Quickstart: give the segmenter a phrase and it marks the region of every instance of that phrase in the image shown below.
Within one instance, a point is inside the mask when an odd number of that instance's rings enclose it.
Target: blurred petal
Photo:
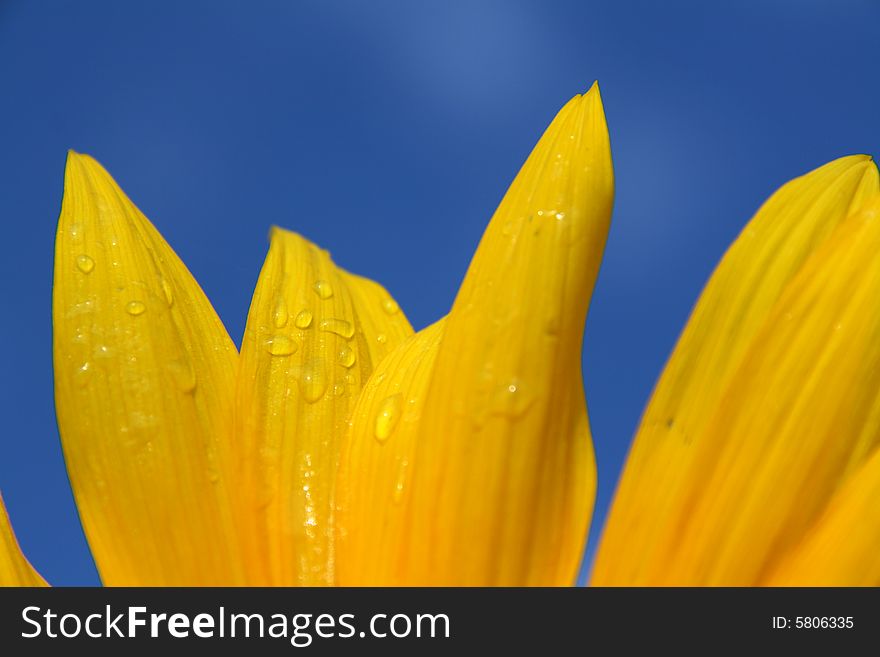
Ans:
[[[192,585],[237,583],[242,582],[230,494],[231,451],[230,430],[237,353],[217,315],[194,279],[162,237],[99,164],[87,156],[70,153],[66,171],[64,198],[57,232],[53,305],[56,408],[66,461],[81,518],[103,582],[109,585]]]
[[[681,487],[692,467],[691,460],[704,441],[716,440],[705,430],[752,342],[783,291],[807,259],[844,219],[879,190],[877,168],[866,155],[838,159],[786,184],[765,203],[725,255],[704,290],[655,389],[636,436],[608,518],[594,568],[593,583],[601,586],[650,583],[654,574],[656,541],[668,528],[683,494]]]
[[[0,495],[0,587],[19,586],[46,586],[46,582],[33,568],[22,553],[17,542],[8,517],[2,497]]]
[[[405,538],[407,527],[404,512],[410,499],[409,470],[414,457],[420,417],[426,401],[426,393],[442,336],[444,319],[414,335],[381,362],[363,390],[352,414],[350,431],[344,444],[338,477],[337,548],[337,576],[340,584],[346,586],[368,586],[401,581],[401,562],[389,557]]]
[[[878,444],[877,419],[880,415],[880,318],[876,302],[880,295],[880,195],[865,210],[849,219],[813,254],[783,292],[746,351],[699,440],[690,448],[695,452],[667,509],[667,524],[650,542],[639,545],[642,562],[639,582],[663,584],[751,585],[760,582],[781,556],[798,544],[848,474],[857,470]]]
[[[828,506],[824,514],[807,535],[806,539],[780,565],[766,583],[775,586],[880,586],[880,501],[880,450],[874,449],[872,456],[844,485]]]
[[[357,315],[358,330],[366,337],[363,344],[367,351],[373,368],[394,348],[413,335],[413,329],[395,301],[381,285],[369,279],[340,270],[338,271],[352,299],[352,303]]]
[[[360,390],[380,359],[413,333],[404,315],[382,286],[337,269],[328,253],[294,233],[275,228],[269,251],[254,293],[242,347],[237,396],[237,435],[247,457],[242,469],[246,492],[249,496],[246,518],[253,526],[246,531],[259,558],[251,561],[253,583],[280,585],[320,585],[334,582],[333,519],[334,490],[342,435]]]
[[[608,135],[598,90],[595,86],[588,94],[572,99],[560,112],[534,150],[493,216],[442,331],[443,335],[429,381],[425,382],[431,354],[419,361],[420,348],[430,349],[436,336],[424,334],[402,349],[401,366],[417,373],[399,372],[401,392],[395,393],[396,380],[359,406],[352,437],[349,472],[360,471],[348,499],[364,497],[376,503],[374,524],[368,523],[362,503],[350,511],[357,549],[392,562],[390,568],[371,570],[363,579],[376,584],[461,585],[572,584],[581,556],[595,491],[595,467],[583,394],[580,357],[585,315],[606,239],[613,197],[613,179]],[[397,468],[406,459],[401,503],[395,505]],[[384,446],[375,446],[369,429],[371,415]],[[408,411],[419,417],[416,436],[406,420]],[[409,411],[406,407],[412,396],[421,410]],[[400,394],[399,404],[379,397]]]

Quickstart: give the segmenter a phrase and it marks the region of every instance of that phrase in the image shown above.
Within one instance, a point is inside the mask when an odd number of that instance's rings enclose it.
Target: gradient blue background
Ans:
[[[240,340],[252,290],[267,247],[267,229],[273,222],[297,230],[330,249],[342,266],[382,281],[396,297],[418,328],[447,312],[488,218],[537,138],[563,102],[599,78],[611,133],[618,188],[612,231],[587,326],[584,367],[600,480],[589,558],[642,407],[697,295],[721,254],[762,200],[782,182],[839,155],[880,151],[880,86],[876,40],[880,9],[876,2],[783,0],[735,3],[679,2],[257,2],[0,1],[0,191],[3,375],[0,379],[0,486],[24,552],[52,584],[98,584],[67,481],[54,418],[50,321],[53,244],[67,148],[90,153],[102,162],[169,240],[207,292],[236,342]]]

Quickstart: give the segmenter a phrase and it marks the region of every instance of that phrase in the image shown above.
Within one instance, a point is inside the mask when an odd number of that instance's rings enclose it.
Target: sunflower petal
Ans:
[[[766,583],[773,586],[880,586],[880,506],[877,502],[880,497],[880,450],[875,449],[870,459],[846,482],[806,537],[781,563]]]
[[[388,556],[406,535],[406,510],[410,499],[408,481],[418,435],[418,421],[425,405],[426,393],[442,336],[444,319],[416,334],[382,360],[363,390],[352,414],[349,431],[344,442],[338,475],[337,536],[337,582],[344,586],[368,586],[400,581],[400,562]]]
[[[649,560],[646,554],[671,521],[670,514],[680,496],[679,488],[702,441],[711,440],[705,429],[755,337],[784,290],[806,260],[851,213],[879,190],[877,169],[868,156],[854,156],[838,159],[786,184],[765,203],[724,256],[702,294],[645,410],[608,518],[594,569],[594,585],[646,583]]]
[[[362,470],[349,497],[376,500],[378,517],[389,513],[388,490],[394,496],[396,485],[387,486],[403,459],[408,459],[403,514],[386,533],[385,523],[366,524],[361,507],[356,546],[370,556],[382,554],[394,567],[370,572],[368,581],[375,584],[438,585],[571,584],[581,556],[595,490],[595,469],[582,386],[580,354],[586,310],[603,251],[614,196],[609,140],[597,86],[588,93],[571,100],[561,111],[537,145],[492,218],[443,329],[443,335],[428,383],[422,380],[429,360],[417,361],[419,345],[408,345],[417,353],[400,355],[404,365],[418,369],[413,384],[424,401],[416,437],[404,421],[385,427],[384,401],[375,409],[367,399],[359,409],[369,408],[361,422],[349,470]],[[375,431],[388,433],[386,447],[367,446],[371,413],[377,413]],[[379,492],[369,489],[375,476]]]
[[[21,551],[13,531],[1,495],[0,498],[0,587],[19,586],[46,586],[46,582],[33,568]]]
[[[163,238],[95,160],[71,152],[67,163],[63,203],[56,240],[53,308],[56,409],[66,461],[81,518],[103,582],[109,585],[191,585],[240,583],[242,577],[230,492],[230,477],[234,460],[230,438],[237,351],[202,290]]]
[[[777,560],[799,542],[848,474],[858,469],[880,442],[875,423],[880,414],[880,313],[875,311],[880,285],[880,195],[877,200],[840,226],[804,265],[784,291],[750,345],[698,441],[693,446],[694,453],[669,508],[667,524],[650,545],[642,545],[642,582],[665,584],[751,585],[760,582]]]
[[[347,427],[348,416],[363,385],[380,359],[413,332],[396,303],[379,285],[337,269],[327,253],[295,233],[274,228],[268,254],[256,286],[242,346],[237,395],[237,435],[248,457],[243,466],[244,490],[252,496],[247,501],[252,548],[260,557],[252,561],[251,581],[262,584],[305,585],[333,584],[334,578],[334,533],[332,511],[341,437]]]

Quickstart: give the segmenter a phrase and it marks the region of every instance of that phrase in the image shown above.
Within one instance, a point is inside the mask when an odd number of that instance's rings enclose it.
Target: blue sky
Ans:
[[[842,154],[880,152],[880,89],[875,38],[880,11],[877,2],[771,0],[736,3],[533,1],[334,1],[148,2],[3,0],[0,4],[0,214],[4,239],[0,268],[3,296],[0,336],[7,350],[0,386],[0,486],[20,542],[35,566],[55,584],[98,584],[69,489],[54,418],[51,355],[51,287],[54,231],[61,200],[65,150],[89,152],[106,166],[187,263],[213,302],[235,341],[239,340],[272,223],[295,229],[331,250],[341,266],[379,280],[394,294],[417,328],[447,312],[485,224],[533,144],[564,101],[600,80],[612,141],[618,191],[610,237],[587,326],[583,367],[600,477],[590,555],[641,409],[702,285],[727,246],[768,193],[789,179]]]

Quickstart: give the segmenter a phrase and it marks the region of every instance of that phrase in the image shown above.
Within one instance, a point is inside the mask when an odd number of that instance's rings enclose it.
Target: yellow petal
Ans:
[[[219,319],[195,280],[161,236],[98,163],[84,155],[69,153],[63,202],[57,233],[53,301],[55,383],[57,416],[68,469],[82,522],[104,584],[113,585],[179,585],[232,584],[242,582],[241,556],[236,544],[230,480],[234,458],[230,437],[237,352]]]
[[[1,495],[0,498],[0,587],[21,586],[46,586],[46,582],[33,568],[21,551],[13,531]]]
[[[871,457],[845,484],[829,504],[826,510],[802,542],[782,562],[766,583],[775,586],[880,586],[880,503],[880,450],[875,449]]]
[[[753,340],[698,441],[668,510],[667,523],[652,542],[641,546],[640,582],[664,584],[752,585],[760,582],[782,555],[797,545],[847,474],[857,469],[880,442],[875,426],[880,413],[880,313],[875,311],[880,285],[880,196],[863,211],[848,220],[812,255],[784,291]]]
[[[241,469],[247,497],[247,535],[258,558],[251,561],[251,582],[278,585],[320,585],[334,582],[333,502],[341,436],[360,390],[380,359],[413,332],[394,300],[379,285],[337,269],[327,253],[293,232],[274,229],[270,248],[255,290],[242,345],[237,397],[237,436],[248,458]]]
[[[608,137],[598,87],[571,100],[561,111],[537,145],[492,218],[445,325],[429,382],[423,381],[429,357],[419,360],[417,342],[408,345],[416,354],[400,354],[402,366],[419,370],[410,384],[423,402],[416,436],[410,436],[403,396],[399,401],[403,411],[364,399],[365,415],[356,417],[349,471],[362,470],[349,497],[365,496],[376,503],[374,524],[367,522],[363,506],[350,512],[361,517],[346,529],[366,555],[382,555],[393,567],[371,570],[365,580],[376,584],[459,585],[571,584],[577,571],[595,493],[595,467],[583,394],[580,357],[585,315],[605,243],[613,197],[613,179]],[[369,417],[384,411],[404,414],[383,449],[372,444],[370,421],[379,432],[386,431],[382,417]],[[408,460],[401,511],[394,510],[397,469],[404,458]],[[371,478],[376,478],[379,491],[370,490]],[[432,345],[436,335],[419,338]],[[409,372],[400,374],[402,391]],[[388,513],[394,516],[387,537]]]
[[[699,299],[645,411],[631,450],[608,518],[594,569],[593,584],[616,585],[647,583],[652,547],[671,522],[670,516],[681,494],[679,490],[695,451],[707,437],[705,429],[746,352],[784,289],[814,250],[825,241],[834,229],[853,211],[879,190],[877,168],[866,155],[841,158],[786,184],[765,203],[724,256]]]
[[[425,405],[426,393],[442,336],[444,319],[416,334],[382,360],[363,390],[351,417],[351,427],[344,443],[338,476],[337,535],[337,577],[340,584],[346,586],[369,586],[403,581],[400,562],[391,556],[405,538],[407,530],[405,514],[411,488],[408,483],[414,458],[420,416]]]

